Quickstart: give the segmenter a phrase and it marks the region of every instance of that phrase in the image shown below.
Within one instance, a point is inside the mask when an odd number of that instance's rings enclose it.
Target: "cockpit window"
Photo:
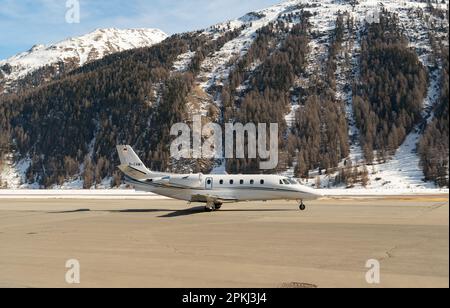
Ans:
[[[280,185],[283,185],[284,184],[282,180],[280,178]]]
[[[299,183],[294,179],[289,179],[289,182],[294,185],[298,185]]]
[[[283,183],[287,185],[291,184],[290,183],[288,180],[284,179],[283,178]]]

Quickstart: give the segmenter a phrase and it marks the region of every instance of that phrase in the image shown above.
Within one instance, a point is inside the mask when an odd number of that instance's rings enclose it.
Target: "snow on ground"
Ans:
[[[139,192],[131,189],[129,190],[122,189],[106,190],[22,190],[0,190],[0,199],[110,199],[131,200],[135,199],[158,200],[166,200],[168,198],[153,194],[154,193]]]
[[[13,158],[11,154],[6,157],[4,165],[0,169],[0,186],[6,182],[7,188],[18,188],[22,186],[26,179],[26,172],[31,164],[31,159],[23,159],[16,163],[12,163]],[[33,186],[32,188],[38,188]]]
[[[351,54],[352,58],[351,63],[351,72],[346,72],[351,79],[347,79],[344,75],[338,75],[337,82],[337,98],[343,100],[345,104],[347,120],[349,128],[349,138],[351,142],[349,159],[359,164],[364,158],[364,157],[360,142],[360,133],[356,123],[353,106],[353,87],[352,80],[358,80],[360,74],[359,63],[359,59],[361,52],[361,35],[362,27],[361,23],[355,22],[355,33],[347,33],[348,43],[352,45]],[[338,69],[343,70],[342,66],[344,60],[340,59],[338,63]]]
[[[436,70],[430,73],[430,83],[427,96],[423,104],[423,110],[422,115],[428,124],[433,120],[434,116],[434,108],[436,103],[440,96],[440,86],[441,70]]]
[[[313,73],[318,65],[323,67],[326,61],[329,43],[329,35],[335,26],[335,21],[339,12],[348,12],[355,20],[355,33],[346,33],[344,44],[349,44],[352,58],[350,67],[345,67],[345,59],[342,55],[338,60],[337,77],[337,97],[345,102],[348,121],[351,144],[349,160],[360,164],[363,160],[363,152],[359,143],[359,131],[354,120],[352,84],[359,77],[359,60],[361,45],[361,33],[364,23],[370,18],[376,17],[382,6],[397,13],[409,39],[411,47],[416,49],[421,61],[426,65],[431,51],[428,36],[430,29],[421,19],[413,17],[418,10],[426,11],[427,4],[414,1],[390,0],[381,2],[377,0],[362,0],[353,8],[349,3],[336,0],[322,0],[320,1],[298,1],[297,4],[304,4],[305,10],[310,11],[313,15],[310,20],[314,34],[311,44],[311,52],[309,56],[309,72]],[[383,164],[375,165],[369,172],[370,183],[368,189],[359,186],[351,190],[395,192],[408,193],[422,192],[426,190],[435,191],[436,186],[432,183],[423,182],[424,175],[419,164],[419,158],[416,152],[416,146],[420,137],[419,126],[415,131],[408,136],[404,143],[390,160]],[[207,81],[202,85],[205,89],[217,82],[221,82],[228,74],[230,67],[224,65],[233,56],[242,55],[249,44],[245,39],[251,39],[256,29],[269,22],[267,13],[265,19],[261,19],[257,25],[253,20],[253,26],[245,30],[241,37],[228,43],[223,50],[205,62],[204,70],[212,72],[204,77]],[[432,118],[431,110],[437,95],[439,72],[434,72],[430,77],[430,85],[427,98],[424,102],[424,117],[428,119]],[[298,102],[293,99],[291,110],[286,116],[287,125],[292,125],[295,118],[295,113],[299,107]],[[283,10],[289,10],[289,6],[296,2],[290,2],[288,6],[281,5],[275,10],[271,10],[270,20],[273,20],[282,14]],[[327,187],[330,179],[326,176],[321,176],[322,187]],[[282,174],[289,176],[294,176],[294,168],[291,168]],[[311,180],[309,186],[314,185]],[[216,58],[221,58],[222,62]]]
[[[76,179],[69,180],[64,183],[61,185],[55,185],[51,188],[55,190],[57,190],[55,189],[70,190],[81,190],[83,189],[84,181],[80,178],[74,178]],[[110,188],[108,187],[107,187],[105,188]]]
[[[370,187],[389,190],[398,188],[415,190],[420,189],[433,189],[437,186],[431,182],[423,182],[424,176],[416,150],[420,135],[416,132],[409,135],[404,143],[397,151],[393,158],[384,164],[374,165],[375,172],[371,172],[370,177]]]
[[[394,188],[388,190],[384,188],[367,188],[369,189],[361,188],[355,189],[317,189],[316,191],[324,197],[376,197],[395,196],[434,195],[442,195],[449,194],[449,189],[410,189]]]
[[[291,0],[257,12],[250,13],[239,19],[217,25],[208,29],[204,32],[216,38],[226,31],[245,26],[239,37],[228,42],[218,51],[204,60],[198,79],[200,87],[205,92],[213,85],[222,83],[228,76],[232,68],[231,59],[244,56],[255,38],[257,30],[275,20],[284,14],[300,9],[299,4],[312,13],[311,21],[314,33],[309,61],[311,75],[314,66],[323,65],[327,55],[330,31],[334,29],[337,12],[348,12],[354,17],[357,30],[355,37],[347,35],[344,43],[351,43],[351,68],[345,67],[343,58],[338,59],[337,97],[346,102],[346,111],[349,122],[349,131],[352,141],[350,159],[355,162],[361,162],[362,152],[359,142],[359,133],[356,127],[353,115],[351,84],[353,80],[359,78],[360,30],[368,16],[373,16],[380,8],[380,4],[390,10],[397,12],[413,48],[416,50],[422,63],[428,66],[428,57],[431,51],[428,36],[431,26],[413,15],[420,9],[426,11],[427,3],[402,0],[362,0],[353,8],[347,1],[333,0]],[[420,136],[419,126],[409,136],[393,157],[385,163],[369,168],[370,178],[369,188],[357,187],[350,190],[341,189],[340,192],[365,193],[372,192],[395,193],[435,192],[433,183],[424,183],[422,170],[419,165],[419,159],[416,153],[416,146]],[[37,46],[30,52],[21,54],[8,60],[14,68],[14,60],[21,65],[24,72],[12,71],[18,76],[50,61],[57,61],[62,57],[58,54],[61,48],[70,48],[71,44],[80,45],[81,49],[74,48],[76,55],[82,64],[89,60],[88,48],[101,49],[106,34],[97,32],[104,30],[99,30],[85,37],[74,39],[47,47]],[[27,166],[27,161],[22,161],[14,166],[10,165],[2,171],[2,178],[15,187],[19,187]],[[432,119],[432,108],[438,92],[438,71],[430,75],[430,87],[427,98],[424,103],[424,116],[428,121]],[[147,35],[135,30],[135,34],[123,33],[123,36],[128,37],[128,43],[118,43],[121,49],[138,47],[142,44],[151,44],[140,40]],[[174,65],[174,71],[184,71],[195,53],[189,52],[179,56]],[[298,107],[298,99],[293,98],[291,113],[286,115],[287,124],[292,124]],[[82,188],[82,181],[77,178],[57,188],[64,189]],[[164,39],[165,35],[157,30],[148,30],[157,32],[148,34],[156,41]],[[224,173],[225,165],[221,164],[214,169],[212,173]],[[322,187],[326,187],[329,180],[326,176],[321,176]],[[108,178],[99,187],[108,188]],[[290,168],[285,174],[292,176],[294,168]],[[437,4],[446,8],[448,0],[445,4]],[[0,60],[0,66],[7,62]],[[314,179],[308,185],[313,186]],[[221,101],[215,101],[219,106]]]
[[[0,190],[0,199],[6,200],[11,199],[58,199],[113,200],[171,200],[169,198],[150,193],[137,191],[130,189],[119,189],[115,190]],[[325,198],[330,197],[374,197],[397,196],[430,195],[442,195],[449,194],[449,189],[406,190],[397,188],[388,191],[384,189],[353,189],[349,190],[341,189],[319,189],[315,191]]]
[[[294,125],[296,118],[296,114],[300,106],[297,101],[297,104],[292,103],[291,110],[285,117],[286,123],[289,126],[287,127],[291,127]]]
[[[328,55],[328,51],[330,34],[335,28],[335,23],[338,13],[352,8],[349,5],[343,4],[336,5],[334,0],[317,0],[315,1],[307,1],[308,4],[305,10],[311,12],[313,16],[309,20],[312,26],[313,37],[310,44],[310,52],[308,56],[308,71],[313,74],[317,69],[322,70],[325,66],[325,62]],[[324,73],[320,70],[320,74]]]
[[[206,91],[208,88],[217,83],[221,83],[228,77],[232,67],[228,63],[235,57],[242,57],[251,45],[256,36],[256,31],[274,21],[282,14],[290,10],[291,6],[296,4],[299,1],[291,0],[251,14],[249,14],[240,19],[218,25],[212,28],[221,28],[229,26],[235,29],[244,25],[246,26],[239,37],[226,43],[221,49],[203,61],[199,78],[202,82],[200,84],[201,88]]]
[[[182,72],[186,71],[196,53],[191,51],[190,51],[188,52],[187,52],[178,56],[177,60],[174,62],[173,67],[174,72]]]
[[[386,189],[406,188],[419,189],[433,189],[437,186],[431,182],[423,182],[424,176],[422,167],[420,165],[420,159],[416,149],[421,137],[421,123],[407,137],[405,141],[399,148],[393,158],[389,160],[385,163],[374,166],[376,172],[370,176],[371,183],[371,187],[383,187]],[[439,83],[440,75],[438,69],[430,74],[430,81],[427,95],[423,104],[424,108],[423,115],[426,122],[430,122],[433,117],[432,109],[440,95]]]
[[[346,111],[349,124],[349,133],[352,144],[349,158],[352,162],[361,163],[363,159],[363,155],[359,140],[359,132],[354,121],[351,85],[353,81],[358,79],[359,72],[360,38],[362,28],[368,16],[375,16],[380,9],[380,0],[361,0],[358,5],[353,8],[347,4],[341,4],[340,1],[326,0],[327,1],[310,2],[312,8],[308,7],[305,9],[313,13],[311,20],[315,33],[315,37],[311,43],[312,51],[309,57],[310,72],[314,71],[317,64],[323,65],[327,54],[329,32],[333,29],[338,12],[349,12],[355,20],[356,33],[352,36],[346,35],[344,44],[351,43],[352,63],[351,72],[346,72],[343,57],[338,58],[337,77],[337,97],[346,103]],[[423,183],[424,176],[417,153],[417,144],[420,139],[420,127],[418,126],[407,138],[392,158],[383,164],[375,165],[370,171],[370,183],[367,189],[361,186],[357,186],[347,191],[360,191],[364,193],[371,191],[387,193],[391,192],[398,193],[412,193],[430,191],[437,191],[434,183]],[[426,66],[430,66],[428,62],[431,51],[429,37],[430,26],[421,19],[413,16],[420,10],[425,11],[427,4],[413,1],[400,1],[390,0],[381,2],[384,7],[399,14],[400,21],[410,41],[410,46],[416,50],[422,63]],[[439,86],[439,71],[430,71],[430,83],[427,96],[424,102],[424,117],[428,122],[433,118],[432,109],[438,96]],[[321,187],[329,187],[330,177],[325,175],[318,177],[318,171],[312,171],[312,175],[320,178]],[[294,101],[292,111],[285,117],[289,124],[297,107]],[[310,186],[315,186],[315,180],[311,179],[304,184]],[[293,176],[293,167],[283,174],[289,176]],[[444,27],[448,30],[448,21]]]
[[[418,125],[410,135],[408,135],[405,141],[400,147],[392,158],[385,163],[374,166],[375,174],[370,175],[371,184],[370,187],[388,189],[388,190],[402,188],[415,190],[432,189],[437,188],[434,183],[423,181],[424,177],[423,171],[420,165],[420,159],[417,153],[417,146],[421,136],[421,129],[422,125]],[[433,118],[432,111],[440,94],[439,84],[440,80],[440,71],[432,69],[429,59],[432,52],[428,38],[429,27],[419,19],[406,18],[406,9],[402,9],[405,14],[399,14],[400,20],[404,27],[409,38],[411,47],[416,49],[420,60],[429,70],[430,81],[426,97],[423,104],[423,117],[428,124]],[[388,7],[392,7],[393,3],[388,3]]]
[[[317,71],[321,77],[325,72],[323,71],[328,55],[328,50],[330,43],[330,34],[335,28],[335,22],[339,13],[348,12],[355,20],[356,33],[346,33],[343,45],[349,44],[351,48],[350,52],[352,56],[351,65],[347,68],[344,55],[338,56],[336,77],[337,87],[336,97],[345,103],[347,117],[349,124],[349,134],[352,141],[350,159],[360,162],[363,157],[361,148],[359,144],[359,133],[354,120],[352,98],[353,97],[352,88],[353,80],[359,75],[360,33],[365,17],[378,8],[378,1],[374,6],[360,7],[353,8],[348,2],[344,2],[333,0],[318,0],[301,2],[305,5],[304,9],[312,13],[310,20],[312,27],[313,37],[309,47],[311,51],[308,57],[308,72],[311,75]],[[286,115],[287,123],[290,127],[295,119],[295,113],[299,107],[295,96],[292,101],[292,105],[290,113]],[[308,82],[313,82],[313,79],[309,79]]]
[[[448,193],[448,189],[441,190],[437,188],[435,184],[431,182],[423,182],[424,176],[423,171],[420,165],[420,159],[417,153],[417,145],[420,139],[421,135],[420,125],[418,125],[410,135],[408,135],[405,141],[396,152],[395,155],[384,163],[368,166],[369,176],[369,185],[365,188],[358,184],[354,188],[348,189],[341,189],[337,191],[349,192],[347,194],[359,193],[364,194],[370,193],[371,194],[381,193],[397,195],[397,194]],[[423,105],[428,107],[424,110],[430,110],[429,106],[433,106],[436,100],[439,96],[439,73],[432,73],[427,96]],[[320,178],[321,187],[330,187],[330,177],[327,175],[318,176],[318,171],[312,172],[313,178],[303,184],[314,187],[316,183],[315,182],[314,176]],[[429,111],[425,119],[432,117],[432,115]]]
[[[362,0],[354,7],[347,2],[344,3],[338,0],[323,0],[319,1],[307,1],[306,10],[310,11],[313,15],[310,19],[315,36],[311,43],[311,52],[309,56],[309,71],[314,73],[316,65],[324,66],[327,54],[329,42],[328,38],[330,32],[334,29],[335,23],[338,13],[348,12],[354,18],[356,30],[355,37],[346,37],[344,44],[351,43],[352,47],[351,51],[353,68],[352,67],[351,78],[347,78],[343,61],[341,57],[338,62],[337,77],[337,97],[346,103],[346,112],[349,125],[349,133],[352,143],[350,148],[351,152],[349,157],[352,161],[360,163],[363,159],[363,155],[361,147],[359,143],[359,133],[354,119],[352,98],[353,94],[351,89],[352,81],[358,79],[359,71],[359,63],[361,32],[363,25],[369,17],[376,17],[382,6],[387,9],[398,13],[401,22],[410,41],[411,47],[415,48],[422,62],[426,64],[428,60],[431,50],[428,34],[430,30],[429,25],[419,18],[415,18],[414,15],[418,9],[425,11],[428,4],[414,1],[394,0],[381,1],[375,0]],[[424,108],[428,110],[429,106],[426,100]],[[434,4],[445,8],[446,4]],[[292,118],[292,113],[287,116],[288,121]]]

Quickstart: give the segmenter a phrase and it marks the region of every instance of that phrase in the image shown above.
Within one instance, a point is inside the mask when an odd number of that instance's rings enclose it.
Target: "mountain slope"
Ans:
[[[22,80],[39,70],[49,66],[55,67],[52,74],[48,74],[45,79],[51,79],[54,74],[61,73],[60,68],[64,66],[67,71],[78,67],[111,54],[131,49],[143,47],[148,47],[158,43],[167,38],[167,35],[161,31],[156,29],[129,29],[125,30],[115,29],[99,29],[84,36],[72,38],[49,46],[39,45],[35,45],[28,51],[14,56],[8,59],[0,61],[0,92],[12,92]],[[39,79],[36,83],[41,84],[43,80]]]
[[[148,165],[155,169],[190,172],[221,170],[235,173],[258,172],[256,160],[190,160],[174,161],[169,158],[170,126],[178,121],[189,122],[194,114],[202,114],[206,120],[218,122],[279,122],[281,131],[279,165],[274,172],[303,178],[313,186],[414,190],[435,187],[436,178],[427,175],[428,182],[424,182],[423,162],[435,163],[436,156],[421,158],[416,147],[425,130],[430,134],[437,129],[448,127],[439,123],[427,129],[438,109],[439,119],[448,119],[448,107],[438,104],[439,96],[448,98],[448,70],[444,64],[448,48],[448,1],[441,3],[397,0],[380,1],[310,0],[292,0],[200,31],[175,35],[153,47],[117,53],[89,63],[67,74],[62,73],[57,81],[47,87],[39,87],[31,93],[19,93],[19,97],[0,99],[0,111],[8,116],[0,121],[0,156],[3,143],[9,162],[13,161],[19,174],[26,182],[47,187],[78,185],[104,187],[121,183],[115,169],[117,158],[113,150],[115,143],[125,143],[134,145]],[[439,158],[439,170],[448,163],[448,143],[434,139],[433,147],[447,149]],[[370,141],[374,127],[381,138]],[[395,58],[402,62],[393,65]]]

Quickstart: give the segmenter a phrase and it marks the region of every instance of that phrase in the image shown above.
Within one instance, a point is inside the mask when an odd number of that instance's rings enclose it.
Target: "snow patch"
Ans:
[[[18,188],[23,187],[23,185],[26,181],[26,173],[31,165],[31,159],[27,158],[21,160],[16,163],[13,163],[13,158],[12,154],[7,156],[3,166],[0,170],[0,184],[6,184],[6,188]]]
[[[173,66],[173,70],[176,72],[183,72],[187,70],[192,60],[196,53],[197,52],[188,51],[190,52],[187,52],[178,56],[177,60],[174,62]]]
[[[290,10],[291,6],[299,2],[295,0],[290,0],[260,11],[249,14],[240,19],[217,25],[211,29],[225,27],[229,27],[235,29],[244,25],[246,26],[239,37],[226,43],[223,47],[212,56],[205,59],[202,64],[201,71],[199,75],[200,85],[205,91],[213,85],[222,83],[230,74],[232,67],[229,62],[235,57],[241,58],[246,53],[256,37],[257,30],[267,25],[271,22],[277,20],[280,15]]]
[[[102,190],[25,190],[15,190],[5,189],[0,191],[0,198],[3,199],[93,199],[108,200],[112,199],[127,200],[168,200],[168,198],[151,193],[135,191],[135,190],[116,189]]]

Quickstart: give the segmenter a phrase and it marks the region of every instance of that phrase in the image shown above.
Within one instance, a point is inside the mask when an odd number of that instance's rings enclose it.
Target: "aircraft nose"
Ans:
[[[318,199],[323,197],[323,194],[318,191],[315,189],[308,187],[304,186],[300,186],[299,188],[299,192],[303,194],[305,194],[311,196],[312,199]]]

